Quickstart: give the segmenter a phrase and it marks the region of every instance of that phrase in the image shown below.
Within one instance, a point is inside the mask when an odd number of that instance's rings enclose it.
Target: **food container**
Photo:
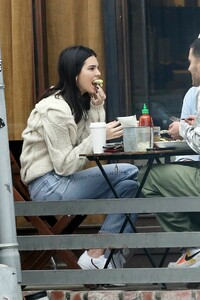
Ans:
[[[146,151],[146,149],[151,147],[151,127],[139,126],[138,127],[134,126],[129,126],[131,127],[124,127],[123,130],[123,137],[124,151],[127,152],[142,152]]]

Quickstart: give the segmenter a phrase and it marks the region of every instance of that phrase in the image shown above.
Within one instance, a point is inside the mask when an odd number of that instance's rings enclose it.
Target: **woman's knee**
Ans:
[[[120,169],[123,172],[127,175],[127,179],[128,178],[135,180],[137,179],[139,170],[138,169],[135,165],[129,164],[121,164]]]

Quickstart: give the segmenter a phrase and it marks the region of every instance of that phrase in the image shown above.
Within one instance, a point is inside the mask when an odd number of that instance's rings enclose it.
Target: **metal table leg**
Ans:
[[[145,171],[145,173],[143,177],[138,190],[135,196],[135,198],[138,198],[141,192],[143,186],[145,182],[153,163],[154,159],[154,157],[150,157],[148,160],[147,167]],[[116,198],[119,198],[114,188],[109,180],[107,175],[101,164],[99,159],[96,156],[95,161],[97,165],[101,171],[105,179],[113,193]],[[132,228],[134,233],[137,233],[137,231],[130,218],[130,216],[129,214],[125,214],[126,216],[125,220],[123,224],[119,233],[121,233],[123,232],[125,228],[127,223],[129,222]],[[143,250],[147,256],[150,262],[153,267],[156,267],[156,265],[153,260],[149,252],[146,248],[143,248]],[[109,255],[105,265],[104,268],[107,268],[111,260],[115,250],[116,249],[112,249]]]

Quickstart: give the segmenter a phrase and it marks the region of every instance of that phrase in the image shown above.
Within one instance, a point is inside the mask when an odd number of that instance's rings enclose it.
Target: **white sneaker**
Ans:
[[[191,248],[191,249],[188,248],[176,262],[172,262],[168,264],[168,267],[171,268],[189,268],[200,267],[200,249]]]
[[[85,251],[80,257],[77,263],[79,264],[79,266],[83,269],[104,269],[104,267],[106,263],[107,260],[104,255],[103,255],[98,258],[94,258],[90,256],[89,256],[87,251]],[[110,263],[109,262],[107,269],[112,269],[112,267]]]
[[[85,251],[80,257],[78,261],[79,266],[83,269],[104,269],[104,267],[106,263],[107,260],[104,255],[103,255],[98,258],[94,258],[88,255],[87,251]],[[127,285],[122,283],[118,284],[117,283],[115,284],[103,284],[99,286],[105,287],[110,287],[114,286],[119,287],[125,286]],[[113,269],[112,265],[113,264],[109,263],[107,269]]]

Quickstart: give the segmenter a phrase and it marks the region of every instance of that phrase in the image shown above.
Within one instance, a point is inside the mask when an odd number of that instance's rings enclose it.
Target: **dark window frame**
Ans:
[[[107,99],[106,103],[107,109],[107,120],[110,121],[114,119],[119,116],[124,116],[132,114],[131,92],[130,83],[130,72],[129,51],[128,36],[124,32],[128,30],[127,13],[127,0],[103,0],[104,29],[105,45],[106,76],[106,89]]]
[[[48,59],[47,40],[46,17],[46,0],[40,1],[42,0],[32,0],[33,25],[33,29],[34,51],[34,57],[35,79],[35,88],[36,100],[35,100],[37,103],[37,100],[49,86],[48,71]]]

